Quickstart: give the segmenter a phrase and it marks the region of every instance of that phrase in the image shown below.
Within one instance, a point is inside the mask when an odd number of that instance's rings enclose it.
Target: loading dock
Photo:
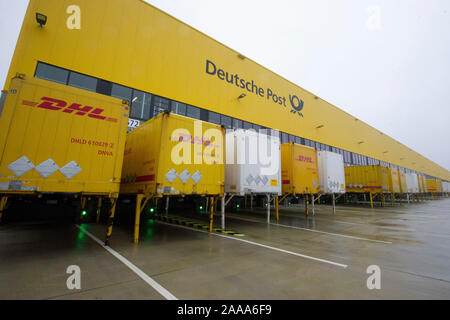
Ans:
[[[223,197],[224,189],[224,128],[216,125],[165,112],[164,112],[127,134],[127,143],[125,152],[120,193],[124,195],[132,195],[136,197],[134,242],[138,243],[139,235],[140,216],[149,201],[157,201],[163,197],[187,197],[191,196],[204,197],[209,197],[210,221],[210,233],[212,230],[214,205],[217,197]],[[166,207],[168,212],[168,205],[170,200],[166,200]]]
[[[281,193],[281,162],[280,141],[278,137],[268,135],[251,130],[235,130],[226,133],[226,144],[225,151],[226,155],[225,176],[225,191],[228,199],[223,198],[221,203],[222,223],[222,229],[225,229],[225,211],[226,205],[232,201],[233,197],[244,197],[244,208],[247,208],[247,198],[250,197],[250,207],[253,207],[253,197],[261,196],[266,198],[267,214],[267,222],[270,223],[270,212],[271,202],[273,201],[275,205],[276,216],[278,216],[278,197]]]
[[[10,87],[5,100],[0,121],[0,152],[2,156],[0,162],[0,220],[9,197],[26,196],[30,198],[39,198],[58,195],[78,201],[81,209],[78,213],[80,221],[86,213],[85,209],[87,197],[102,198],[109,198],[111,202],[110,219],[105,242],[108,243],[116,200],[118,195],[129,107],[127,102],[78,89],[70,89],[66,86],[35,78],[22,74],[17,74],[10,82]]]

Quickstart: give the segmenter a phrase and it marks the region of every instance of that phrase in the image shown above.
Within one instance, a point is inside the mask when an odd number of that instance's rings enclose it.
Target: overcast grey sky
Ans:
[[[446,0],[285,0],[270,1],[262,0],[229,0],[225,1],[207,0],[146,0],[150,3],[234,49],[396,139],[449,170],[450,164],[450,1]],[[0,35],[3,43],[0,52],[0,80],[3,85],[28,0],[0,1]]]

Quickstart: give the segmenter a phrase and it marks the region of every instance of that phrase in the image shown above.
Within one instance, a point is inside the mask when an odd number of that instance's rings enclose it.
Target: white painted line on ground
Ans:
[[[348,265],[338,263],[331,261],[310,256],[278,248],[251,241],[238,238],[230,236],[223,235],[215,233],[211,233],[206,231],[195,229],[179,225],[172,224],[160,221],[155,220],[155,222],[161,224],[165,225],[197,232],[205,233],[211,235],[229,239],[246,243],[253,245],[258,246],[277,251],[312,260],[337,266],[344,268],[348,268]]]
[[[353,239],[358,240],[374,242],[388,244],[392,244],[392,242],[372,239],[359,237],[341,234],[327,232],[313,229],[311,229],[300,227],[286,225],[271,223],[271,225],[279,226],[287,228],[291,228],[296,229],[308,231],[318,233],[329,235],[336,236]]]
[[[143,280],[152,287],[165,298],[168,300],[179,300],[167,290],[150,277],[124,257],[108,246],[105,246],[103,242],[89,232],[78,225],[75,226],[88,236],[96,242],[124,264],[135,273]]]
[[[402,232],[416,232],[416,229],[403,228],[399,227],[382,226],[374,224],[373,226],[377,228],[385,229],[390,230]]]
[[[333,220],[333,222],[338,223],[346,224],[351,225],[367,225],[367,222],[352,222],[337,220]],[[297,218],[299,217],[298,214],[296,216],[294,212],[290,213],[292,214],[284,214],[285,217],[292,218]],[[329,221],[329,220],[325,218],[321,218],[316,216],[315,219],[318,220],[325,220]]]
[[[308,231],[318,233],[347,238],[366,241],[375,242],[379,243],[392,244],[392,242],[372,239],[353,236],[341,234],[327,232],[318,230],[305,228],[301,227],[285,225],[281,224],[271,223],[271,225],[288,228],[290,228]],[[228,216],[228,218],[241,220],[251,222],[266,224],[266,222],[259,221],[250,219],[246,219],[233,216]]]

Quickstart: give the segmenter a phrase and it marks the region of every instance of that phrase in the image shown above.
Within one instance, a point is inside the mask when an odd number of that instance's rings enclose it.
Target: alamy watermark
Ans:
[[[66,13],[70,15],[67,19],[66,24],[67,28],[70,30],[77,29],[81,29],[81,10],[79,6],[77,5],[69,5],[66,10]]]
[[[381,288],[381,270],[379,266],[375,265],[370,265],[369,267],[368,265],[366,272],[367,274],[371,274],[368,278],[366,284],[368,289],[371,290],[376,289],[380,290]]]
[[[210,128],[203,132],[203,121],[196,120],[194,123],[194,133],[185,128],[178,128],[172,132],[169,139],[174,142],[179,142],[171,149],[171,160],[175,165],[184,164],[205,164],[209,165],[220,164],[243,164],[256,165],[260,166],[260,174],[265,175],[272,175],[277,173],[280,165],[280,145],[279,132],[275,130],[271,130],[271,135],[268,134],[268,130],[262,129],[258,131],[251,129],[245,130],[241,129],[235,130],[227,130],[224,138],[222,129],[214,128]],[[226,155],[223,154],[225,149],[227,150]]]
[[[366,21],[366,26],[369,30],[373,30],[372,31],[381,29],[381,9],[379,6],[375,5],[371,5],[366,8],[366,11],[368,15],[368,17]]]
[[[66,279],[66,285],[69,290],[80,290],[81,288],[81,270],[79,266],[77,265],[71,265],[67,267],[66,272],[66,273],[71,275]]]

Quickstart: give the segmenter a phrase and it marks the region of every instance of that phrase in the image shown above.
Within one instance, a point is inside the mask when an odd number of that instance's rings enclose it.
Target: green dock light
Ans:
[[[85,210],[82,211],[82,216],[86,216],[87,215],[87,211]]]
[[[199,209],[202,210],[203,210],[203,206],[199,206]]]
[[[238,208],[240,208],[240,205],[238,204],[235,206]]]
[[[150,213],[153,213],[154,212],[154,208],[150,208]]]

